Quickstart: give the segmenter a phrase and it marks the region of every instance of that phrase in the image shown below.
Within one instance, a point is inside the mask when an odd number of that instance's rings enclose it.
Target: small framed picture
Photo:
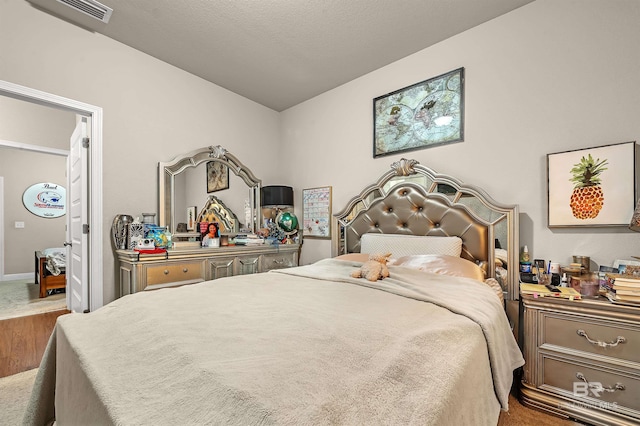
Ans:
[[[224,164],[220,162],[216,161],[209,161],[207,164],[207,193],[210,193],[230,188],[229,187],[229,174],[228,167]]]
[[[534,268],[535,268],[538,273],[545,273],[546,271],[545,262],[546,264],[545,260],[539,259],[535,259],[533,263]]]
[[[196,206],[191,206],[187,207],[187,229],[188,231],[192,231],[196,230],[197,210]]]
[[[629,260],[623,259],[616,259],[614,262],[613,267],[618,269],[619,274],[632,275],[640,274],[640,261]]]

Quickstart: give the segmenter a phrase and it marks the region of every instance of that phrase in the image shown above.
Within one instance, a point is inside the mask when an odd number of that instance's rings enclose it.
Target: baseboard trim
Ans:
[[[11,274],[3,275],[1,280],[0,281],[13,281],[18,280],[29,279],[34,278],[34,273],[33,272],[29,273]]]

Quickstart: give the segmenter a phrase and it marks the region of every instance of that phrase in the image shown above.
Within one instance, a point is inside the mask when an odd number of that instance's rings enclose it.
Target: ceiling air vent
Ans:
[[[92,17],[105,23],[109,23],[108,22],[113,11],[114,10],[96,1],[92,0],[57,0],[57,1],[70,7],[82,13]]]

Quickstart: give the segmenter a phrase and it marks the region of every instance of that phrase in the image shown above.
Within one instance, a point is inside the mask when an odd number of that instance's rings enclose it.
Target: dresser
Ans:
[[[524,294],[521,298],[521,343],[526,361],[520,388],[520,399],[523,404],[564,417],[569,417],[592,424],[601,425],[640,425],[640,308],[613,304],[605,300],[587,299],[576,301],[550,297],[535,298]]]
[[[170,249],[160,254],[143,254],[130,250],[116,250],[119,266],[120,295],[125,295],[147,290],[191,284],[224,277],[263,272],[271,270],[298,266],[300,250],[300,244],[286,244],[275,246],[271,245],[249,246],[231,246],[215,248],[192,248]]]

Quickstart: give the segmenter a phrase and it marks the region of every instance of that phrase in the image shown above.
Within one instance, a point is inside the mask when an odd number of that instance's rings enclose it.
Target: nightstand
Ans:
[[[520,386],[520,399],[523,404],[563,417],[568,417],[598,425],[638,425],[640,421],[640,308],[613,304],[603,299],[585,299],[578,301],[549,297],[536,298],[526,295],[521,295],[520,307],[522,330],[521,342],[526,362]]]

